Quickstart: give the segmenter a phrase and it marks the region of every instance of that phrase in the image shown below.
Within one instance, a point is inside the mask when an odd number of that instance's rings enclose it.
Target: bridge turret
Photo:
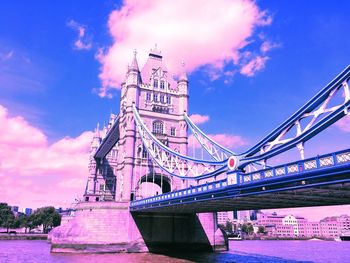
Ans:
[[[142,83],[141,75],[136,57],[137,53],[135,49],[131,63],[128,67],[125,80],[122,84],[120,110],[120,119],[119,128],[121,145],[118,148],[119,157],[123,164],[122,168],[117,168],[116,176],[117,178],[117,186],[115,199],[118,201],[130,201],[132,176],[134,168],[133,165],[135,153],[135,123],[134,123],[132,107],[134,103],[137,107],[139,106],[140,86]]]
[[[134,50],[134,55],[131,64],[129,65],[128,70],[126,76],[126,80],[124,86],[121,88],[123,89],[122,96],[124,95],[125,97],[125,106],[129,107],[130,106],[134,103],[138,106],[139,96],[139,86],[142,82],[137,60],[136,56],[137,54],[136,50]]]
[[[98,123],[94,133],[93,139],[91,143],[91,155],[93,155],[95,153],[101,142],[101,139],[99,127],[99,123]]]
[[[178,83],[177,81],[177,85],[179,92],[180,101],[179,106],[179,110],[180,114],[181,114],[188,111],[188,80],[185,68],[185,64],[186,63],[182,62],[182,70],[179,76]]]
[[[85,201],[90,201],[94,200],[97,195],[96,194],[97,171],[97,164],[95,159],[94,156],[97,150],[101,143],[102,139],[100,130],[99,125],[99,123],[97,123],[97,127],[95,129],[94,135],[92,140],[91,142],[90,153],[90,157],[88,169],[89,169],[89,174],[85,191],[84,196]]]
[[[183,116],[183,114],[188,112],[188,97],[189,99],[188,92],[188,80],[185,68],[185,64],[186,63],[182,62],[182,69],[177,82],[177,86],[179,94],[179,114]],[[187,137],[187,126],[186,122],[184,118],[182,118],[179,122],[179,136],[188,138]],[[187,155],[187,145],[181,145],[181,152]]]
[[[110,117],[108,124],[108,131],[111,129],[116,120],[118,115],[112,113],[111,112]]]

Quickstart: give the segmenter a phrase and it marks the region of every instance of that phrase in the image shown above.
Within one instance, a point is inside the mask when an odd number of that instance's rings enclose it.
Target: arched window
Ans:
[[[154,79],[153,86],[154,88],[158,88],[158,79]]]
[[[137,157],[140,158],[141,158],[142,147],[140,144],[137,149]]]
[[[142,154],[142,158],[145,159],[147,158],[147,151],[145,147],[143,147]]]
[[[159,94],[155,93],[153,95],[153,100],[154,102],[158,102],[158,95]]]
[[[159,121],[154,121],[153,124],[153,133],[156,134],[161,134],[165,133],[163,131],[163,122]]]
[[[137,153],[138,158],[146,159],[147,157],[147,151],[143,145],[141,147],[141,144],[138,148]]]
[[[165,99],[164,94],[160,94],[160,101],[161,103],[165,103]]]

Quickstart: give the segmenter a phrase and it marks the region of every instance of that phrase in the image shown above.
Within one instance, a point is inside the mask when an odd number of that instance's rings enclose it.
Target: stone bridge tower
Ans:
[[[151,51],[147,60],[140,72],[136,56],[136,52],[134,52],[134,57],[126,75],[125,81],[122,83],[120,109],[120,128],[119,153],[124,157],[120,159],[117,171],[117,187],[116,199],[139,198],[171,191],[171,190],[181,187],[181,181],[172,179],[163,174],[159,167],[153,164],[145,149],[143,149],[142,142],[139,135],[136,131],[135,124],[133,117],[132,106],[134,103],[139,111],[142,119],[146,125],[161,142],[172,149],[185,155],[187,154],[187,129],[183,115],[187,110],[188,104],[188,81],[185,73],[181,74],[179,80],[175,81],[173,76],[168,70],[162,59],[161,53],[156,48]]]
[[[126,73],[125,79],[121,85],[121,91],[119,121],[119,127],[120,139],[111,151],[97,168],[93,156],[102,140],[116,120],[117,115],[111,114],[108,126],[103,128],[101,133],[97,127],[92,143],[89,169],[90,173],[85,194],[85,201],[129,201],[133,199],[146,197],[152,195],[164,193],[182,187],[184,183],[180,180],[171,178],[162,172],[151,160],[143,146],[139,135],[136,130],[132,108],[135,104],[143,121],[149,129],[160,141],[172,149],[187,156],[187,127],[183,115],[188,109],[188,81],[184,69],[176,81],[165,65],[160,51],[155,47],[151,51],[145,64],[140,72],[136,56],[136,50]]]

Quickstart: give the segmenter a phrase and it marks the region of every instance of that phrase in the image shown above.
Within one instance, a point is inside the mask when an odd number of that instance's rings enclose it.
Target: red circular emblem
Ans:
[[[237,164],[237,160],[235,156],[230,156],[228,160],[228,167],[230,170],[234,170],[236,168]]]

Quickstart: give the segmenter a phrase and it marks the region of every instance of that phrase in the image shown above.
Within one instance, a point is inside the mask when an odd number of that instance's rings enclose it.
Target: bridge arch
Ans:
[[[136,195],[139,196],[145,195],[145,188],[148,187],[150,197],[152,195],[157,195],[166,193],[171,192],[172,188],[172,178],[160,173],[154,173],[154,175],[152,171],[144,175],[138,180],[136,189]],[[152,186],[153,182],[158,187],[154,188],[154,192],[152,194]],[[148,186],[146,186],[147,182]]]

